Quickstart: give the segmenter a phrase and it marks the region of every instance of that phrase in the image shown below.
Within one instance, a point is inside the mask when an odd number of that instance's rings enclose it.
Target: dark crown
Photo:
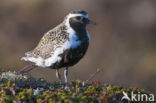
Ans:
[[[77,10],[70,12],[73,14],[80,14],[87,15],[87,12],[83,10]]]

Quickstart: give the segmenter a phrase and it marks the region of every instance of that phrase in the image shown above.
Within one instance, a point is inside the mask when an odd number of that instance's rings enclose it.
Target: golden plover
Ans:
[[[78,62],[80,61],[80,60],[85,54],[89,45],[90,37],[90,36],[87,30],[86,29],[87,24],[91,24],[89,23],[95,24],[95,23],[88,19],[88,13],[82,10],[77,10],[79,11],[74,11],[70,13],[65,17],[64,21],[53,29],[47,32],[41,39],[39,43],[36,48],[30,51],[25,53],[21,58],[21,60],[29,61],[35,63],[34,66],[42,67],[47,68],[56,69],[56,76],[61,84],[63,83],[59,72],[59,69],[63,67],[66,67],[65,72],[64,70],[65,83],[68,83],[68,67],[72,66]]]

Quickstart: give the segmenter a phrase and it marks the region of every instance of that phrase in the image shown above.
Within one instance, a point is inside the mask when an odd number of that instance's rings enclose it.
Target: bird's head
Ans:
[[[87,12],[86,12],[82,10],[77,10],[79,11],[73,11],[68,14],[65,19],[66,24],[71,27],[75,29],[75,28],[80,29],[87,28],[85,27],[89,24],[96,24],[96,23],[90,20],[89,20]]]

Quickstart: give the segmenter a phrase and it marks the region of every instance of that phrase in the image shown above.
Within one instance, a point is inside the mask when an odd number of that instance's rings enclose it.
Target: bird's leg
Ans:
[[[35,64],[31,64],[31,65],[26,66],[20,70],[19,69],[18,73],[22,73],[27,72],[37,67]]]
[[[68,85],[68,67],[66,67],[66,69],[64,71],[64,76],[66,85]]]
[[[61,78],[61,76],[58,69],[56,69],[56,76],[58,79],[61,85],[62,83],[63,85],[63,82]]]

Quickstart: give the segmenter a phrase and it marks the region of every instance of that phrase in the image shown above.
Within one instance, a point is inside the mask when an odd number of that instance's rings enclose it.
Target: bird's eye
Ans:
[[[76,19],[79,20],[82,18],[79,16],[77,16]]]

